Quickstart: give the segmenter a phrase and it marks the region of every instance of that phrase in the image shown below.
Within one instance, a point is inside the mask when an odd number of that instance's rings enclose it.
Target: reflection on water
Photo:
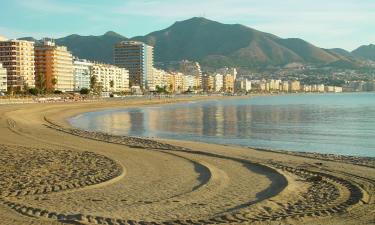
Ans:
[[[115,110],[87,113],[71,119],[72,125],[89,130],[101,131],[114,134],[195,140],[225,144],[232,144],[271,149],[282,149],[296,151],[316,151],[326,153],[375,156],[375,94],[343,94],[339,95],[312,95],[290,96],[262,97],[251,99],[202,102],[191,104],[180,104],[157,107],[146,107],[141,109]]]

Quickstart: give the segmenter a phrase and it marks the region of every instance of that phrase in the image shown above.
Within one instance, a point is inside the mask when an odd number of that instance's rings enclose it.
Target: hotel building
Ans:
[[[94,64],[91,68],[91,75],[96,77],[97,79],[97,84],[101,89],[101,91],[106,92],[116,92],[129,91],[129,71],[123,68],[120,68],[112,65],[104,64]]]
[[[35,87],[35,83],[34,48],[34,43],[29,41],[17,40],[10,40],[0,39],[0,61],[5,69],[7,70],[7,88],[10,90],[23,90],[27,87],[30,88]]]
[[[114,50],[114,63],[117,67],[128,69],[129,73],[130,86],[139,86],[143,89],[149,89],[150,87],[154,87],[153,83],[153,47],[147,45],[141,42],[129,41],[124,41],[115,45]]]
[[[4,67],[3,69],[1,62],[0,64],[0,92],[6,92],[7,90],[7,71]]]
[[[73,60],[72,55],[65,46],[58,46],[51,40],[46,39],[35,45],[35,71],[36,85],[40,88],[44,88],[49,91],[58,90],[64,92],[69,91],[73,91],[74,82],[73,73]]]
[[[73,70],[74,84],[74,88],[73,86],[74,91],[79,91],[83,88],[87,88],[88,89],[90,88],[91,68],[93,65],[93,63],[86,60],[75,58],[73,62]]]

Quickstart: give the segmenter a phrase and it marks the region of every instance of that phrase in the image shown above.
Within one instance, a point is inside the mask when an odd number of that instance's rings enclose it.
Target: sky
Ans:
[[[0,0],[0,35],[9,38],[16,38],[30,36],[37,38],[47,37],[58,38],[72,34],[89,35],[101,35],[108,31],[114,31],[126,37],[132,37],[140,35],[145,35],[153,31],[164,29],[177,21],[185,20],[194,17],[202,17],[228,24],[242,24],[258,30],[274,34],[283,38],[301,38],[313,44],[323,48],[343,48],[347,50],[352,50],[362,45],[375,44],[375,0]]]

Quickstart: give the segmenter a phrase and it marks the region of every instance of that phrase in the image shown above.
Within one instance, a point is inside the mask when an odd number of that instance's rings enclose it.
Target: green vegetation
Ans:
[[[80,94],[85,95],[89,94],[90,92],[91,91],[87,88],[83,88],[80,90]]]

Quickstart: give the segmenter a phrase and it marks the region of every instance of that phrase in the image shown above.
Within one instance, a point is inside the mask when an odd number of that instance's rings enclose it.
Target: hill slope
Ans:
[[[294,62],[308,63],[330,65],[335,65],[334,62],[347,62],[354,63],[350,53],[345,52],[345,50],[328,50],[319,48],[301,39],[293,38],[283,39],[271,34],[262,32],[239,24],[224,24],[203,18],[196,17],[191,19],[174,23],[173,25],[163,30],[157,31],[144,36],[135,37],[130,39],[144,42],[155,47],[155,62],[163,62],[178,61],[184,59],[199,61],[205,66],[216,67],[228,66],[245,67],[276,65],[283,65]],[[81,58],[109,63],[113,62],[112,55],[114,43],[129,39],[113,32],[108,32],[101,36],[86,36],[72,35],[55,40],[57,44],[66,46],[77,56]]]
[[[369,44],[371,45],[364,45],[358,48],[352,52],[352,54],[358,57],[359,57],[370,60],[375,61],[375,45],[373,44]]]

